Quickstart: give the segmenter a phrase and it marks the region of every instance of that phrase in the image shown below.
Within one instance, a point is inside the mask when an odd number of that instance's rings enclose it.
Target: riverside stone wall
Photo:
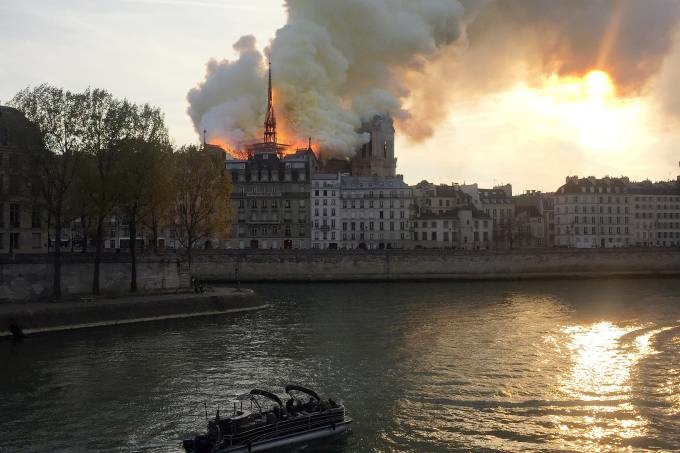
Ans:
[[[196,256],[191,272],[204,280],[215,282],[232,282],[237,274],[240,281],[248,282],[265,281],[350,281],[508,279],[563,277],[600,277],[616,275],[644,276],[665,275],[680,275],[680,250],[546,250],[495,252],[473,252],[421,250],[404,251],[234,251],[227,253],[215,252]]]
[[[34,300],[49,297],[52,291],[53,269],[52,257],[47,255],[18,256],[14,259],[4,257],[0,259],[0,302],[7,301]],[[140,257],[137,264],[138,286],[140,291],[172,290],[187,286],[186,266],[178,263],[177,257],[168,255],[167,257]],[[93,274],[93,257],[88,255],[71,255],[65,254],[62,263],[62,293],[67,296],[91,293]],[[130,283],[130,262],[127,256],[106,255],[100,267],[100,288],[103,294],[123,294],[129,291]]]
[[[560,277],[652,276],[673,275],[680,276],[680,250],[656,249],[582,250],[553,249],[543,250],[499,252],[465,252],[448,250],[378,251],[276,251],[226,250],[196,253],[190,273],[211,283],[232,283],[237,277],[241,282],[438,280],[521,279]],[[52,265],[47,255],[28,257],[17,257],[15,261],[0,257],[0,301],[37,299],[50,296],[52,281]],[[138,265],[138,283],[141,291],[149,291],[187,287],[189,278],[185,264],[178,263],[178,255],[168,254],[157,257],[140,257]],[[63,289],[65,295],[86,294],[90,292],[92,277],[92,258],[87,256],[65,255],[63,267]],[[105,256],[101,271],[101,292],[122,294],[129,290],[129,256],[112,254]]]

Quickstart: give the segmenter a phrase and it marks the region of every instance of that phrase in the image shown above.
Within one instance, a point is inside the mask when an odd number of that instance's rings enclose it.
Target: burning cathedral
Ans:
[[[394,153],[394,140],[395,132],[393,120],[389,115],[376,115],[369,121],[364,122],[359,132],[368,134],[370,138],[368,142],[360,147],[352,158],[343,158],[325,157],[323,150],[314,155],[310,139],[308,147],[304,149],[292,150],[290,145],[283,144],[278,141],[276,115],[273,101],[272,82],[272,71],[270,62],[268,81],[268,101],[264,125],[263,140],[245,145],[244,160],[249,160],[260,154],[276,155],[280,158],[290,155],[312,154],[309,158],[313,161],[312,170],[327,173],[340,173],[358,176],[394,177],[396,173],[396,166],[397,160]]]
[[[233,185],[232,211],[235,215],[228,244],[229,248],[268,249],[304,249],[319,245],[317,241],[326,236],[329,242],[324,248],[355,248],[361,246],[348,242],[355,239],[348,235],[344,242],[340,229],[342,223],[340,191],[344,188],[349,192],[368,183],[376,187],[375,196],[383,197],[383,189],[398,197],[396,204],[406,211],[405,203],[410,191],[401,178],[396,176],[396,159],[394,155],[394,125],[390,116],[377,116],[363,125],[362,131],[369,134],[370,140],[359,149],[352,159],[325,158],[322,152],[318,157],[313,151],[311,139],[307,148],[295,149],[278,141],[276,115],[273,102],[271,64],[269,70],[268,101],[262,140],[246,146],[244,159],[227,159],[226,168],[231,173]],[[365,248],[401,248],[401,243],[410,240],[408,220],[411,214],[397,217],[391,212],[392,221],[386,225],[378,220],[375,233],[366,233]],[[338,180],[337,189],[317,190],[318,180],[331,178]],[[316,199],[317,192],[330,197],[322,200]],[[385,200],[381,198],[374,206],[382,206]],[[389,203],[393,208],[396,202],[392,199]]]

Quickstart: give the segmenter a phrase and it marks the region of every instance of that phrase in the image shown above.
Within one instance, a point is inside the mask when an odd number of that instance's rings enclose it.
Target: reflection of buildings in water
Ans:
[[[564,378],[562,390],[570,397],[583,402],[589,414],[585,416],[559,416],[556,421],[562,432],[580,439],[595,441],[611,437],[630,438],[643,436],[647,434],[648,421],[631,402],[632,396],[631,388],[632,382],[631,376],[636,366],[643,358],[657,353],[651,342],[653,337],[666,329],[647,330],[638,335],[643,326],[620,327],[608,322],[601,322],[588,326],[574,326],[562,330],[570,339],[568,346],[573,364],[570,374]]]

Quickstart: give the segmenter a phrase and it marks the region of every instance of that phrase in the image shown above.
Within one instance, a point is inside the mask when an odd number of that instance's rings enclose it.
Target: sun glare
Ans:
[[[605,71],[595,70],[590,72],[584,77],[583,82],[587,96],[592,99],[592,98],[601,99],[613,96],[615,93],[615,86],[610,76]]]
[[[586,151],[597,155],[621,153],[641,144],[646,140],[644,110],[643,101],[638,98],[618,98],[615,82],[605,71],[593,70],[580,77],[551,75],[545,79],[540,87],[522,87],[515,90],[514,95],[520,104],[538,117],[538,121],[531,125],[536,135],[540,134],[563,137],[567,141],[573,141]]]

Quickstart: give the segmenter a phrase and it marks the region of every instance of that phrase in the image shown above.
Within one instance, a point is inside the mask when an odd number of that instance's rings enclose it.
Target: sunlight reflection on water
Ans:
[[[556,421],[565,434],[582,439],[580,447],[589,449],[596,448],[598,444],[588,445],[583,439],[599,440],[616,437],[627,439],[642,437],[648,435],[649,420],[637,409],[630,404],[633,397],[631,390],[631,375],[640,361],[659,352],[654,349],[652,342],[655,336],[671,329],[670,327],[647,330],[648,326],[639,325],[625,326],[618,326],[606,321],[584,326],[571,326],[563,329],[569,340],[568,348],[571,354],[572,366],[571,372],[564,378],[562,389],[570,398],[590,402],[603,402],[602,405],[589,405],[589,414],[582,417],[580,421],[573,417],[568,416]],[[622,411],[627,415],[624,417],[611,415]]]
[[[301,448],[305,453],[438,452],[492,450],[508,452],[680,450],[680,280],[627,282],[538,282],[534,283],[277,285],[256,288],[273,305],[270,310],[241,315],[95,330],[32,338],[19,344],[0,343],[0,363],[12,363],[12,373],[0,373],[0,424],[4,429],[0,451],[118,451],[119,447],[161,446],[144,452],[179,451],[180,440],[190,432],[204,429],[204,401],[226,407],[231,398],[256,386],[279,391],[285,383],[298,382],[344,401],[355,421],[352,435],[332,443]],[[48,430],[28,429],[46,420],[60,420]]]

